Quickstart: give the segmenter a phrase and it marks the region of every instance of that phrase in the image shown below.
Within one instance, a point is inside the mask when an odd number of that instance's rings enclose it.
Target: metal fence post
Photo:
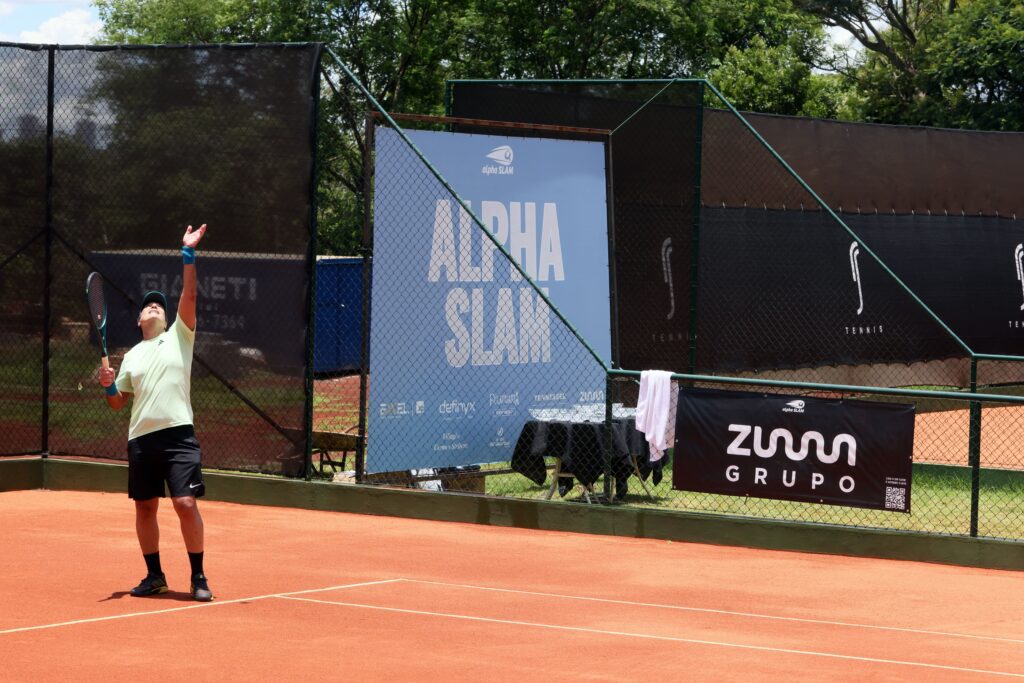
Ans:
[[[699,260],[701,205],[701,175],[704,93],[704,85],[702,81],[698,86],[696,134],[695,147],[695,159],[693,207],[693,219],[691,243],[690,313],[688,334],[689,338],[689,353],[688,370],[690,374],[696,373],[697,335],[698,313],[697,303],[699,275]]]
[[[611,332],[611,355],[608,366],[616,368],[619,358],[618,329],[618,314],[615,260],[616,256],[615,237],[615,218],[612,135],[610,133],[605,140],[605,162],[607,221],[609,268],[609,293]],[[610,502],[614,495],[612,487],[613,427],[614,414],[613,407],[613,381],[611,375],[606,375],[605,390],[605,436],[603,443],[604,470],[605,474],[604,491],[606,501]]]
[[[606,203],[609,267],[609,291],[611,334],[611,357],[609,361],[609,367],[619,367],[620,358],[619,351],[618,295],[615,264],[616,252],[615,211],[613,161],[613,134],[609,134],[605,139],[605,149]]]
[[[613,423],[614,418],[613,407],[613,380],[611,374],[606,374],[605,383],[605,400],[604,437],[602,441],[604,476],[604,491],[605,501],[609,503],[613,500],[614,494],[612,482],[613,476],[612,459],[614,446]]]
[[[358,429],[359,439],[356,446],[355,478],[357,482],[362,482],[365,475],[365,452],[367,436],[367,415],[370,336],[372,268],[373,220],[373,185],[374,121],[371,107],[365,116],[365,126],[363,160],[363,196],[364,206],[362,240],[362,325]]]
[[[49,47],[48,54],[46,145],[46,178],[45,225],[44,290],[42,382],[42,408],[41,427],[42,457],[46,458],[49,453],[49,415],[51,334],[51,299],[53,236],[53,152],[55,48]]]
[[[315,356],[314,348],[315,340],[316,299],[317,241],[318,226],[317,219],[318,155],[320,84],[320,78],[315,76],[312,80],[311,107],[311,117],[312,121],[310,143],[311,149],[310,172],[309,247],[307,268],[309,285],[307,295],[306,319],[307,324],[306,345],[306,367],[304,411],[304,460],[304,478],[308,481],[312,478],[313,466],[312,458],[313,442],[313,400],[315,388],[314,374]],[[320,74],[321,51],[317,49],[314,74]]]
[[[977,401],[971,401],[969,411],[969,464],[971,471],[971,487],[970,536],[975,538],[978,534],[978,522],[980,487],[980,449],[981,427],[981,404]],[[977,393],[977,359],[972,355],[970,373],[970,393]]]

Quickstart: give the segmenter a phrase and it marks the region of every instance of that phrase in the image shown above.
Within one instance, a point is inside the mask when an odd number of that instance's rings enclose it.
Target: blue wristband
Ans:
[[[105,388],[105,393],[109,396],[114,396],[118,395],[119,391],[117,387],[115,382]]]
[[[196,255],[194,247],[183,246],[181,249],[183,257],[183,262],[185,265],[194,264],[196,259]]]

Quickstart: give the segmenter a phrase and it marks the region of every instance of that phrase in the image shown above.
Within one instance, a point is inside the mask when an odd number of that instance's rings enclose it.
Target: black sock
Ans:
[[[144,559],[146,563],[148,572],[149,574],[158,575],[163,573],[161,567],[159,551],[149,554],[144,554]]]
[[[203,552],[193,553],[189,552],[188,554],[191,567],[191,571],[193,576],[200,574],[203,574],[203,558],[204,554]]]

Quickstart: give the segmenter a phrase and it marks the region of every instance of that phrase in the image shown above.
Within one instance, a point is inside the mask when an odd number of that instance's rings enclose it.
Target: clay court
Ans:
[[[915,435],[914,462],[956,465],[966,465],[966,436],[969,430],[969,411],[965,409],[917,414],[915,421]],[[988,406],[982,409],[982,430],[980,459],[982,467],[1017,470],[1024,469],[1024,459],[1019,446],[1024,442],[1024,406]]]
[[[187,598],[187,564],[169,505],[161,509],[164,561],[172,592],[156,598],[131,598],[126,592],[144,572],[138,556],[129,501],[121,494],[38,491],[0,493],[0,655],[6,680],[108,680],[145,675],[165,680],[517,680],[530,679],[625,680],[694,679],[967,680],[1024,676],[1024,598],[1017,573],[917,563],[769,551],[209,502],[203,504],[208,532],[208,571],[217,600],[201,605]]]

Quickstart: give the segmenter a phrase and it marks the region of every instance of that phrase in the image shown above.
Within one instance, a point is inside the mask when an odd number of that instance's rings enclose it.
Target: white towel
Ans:
[[[671,372],[655,370],[641,372],[640,385],[636,416],[636,428],[644,433],[650,446],[650,460],[655,463],[662,458],[664,451],[673,445],[678,391],[676,383],[671,381]]]

